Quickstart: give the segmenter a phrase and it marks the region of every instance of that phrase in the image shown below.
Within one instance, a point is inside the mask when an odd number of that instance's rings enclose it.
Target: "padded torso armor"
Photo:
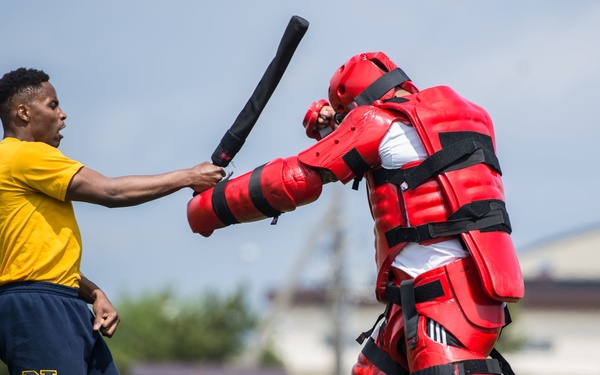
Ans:
[[[371,210],[375,221],[376,241],[376,257],[378,269],[377,298],[385,302],[385,286],[388,280],[391,264],[398,253],[410,242],[429,243],[459,236],[474,259],[486,292],[492,298],[502,301],[515,301],[522,298],[524,291],[522,277],[515,250],[509,235],[510,225],[505,209],[500,167],[495,155],[495,140],[492,121],[482,108],[462,98],[449,88],[441,86],[424,90],[417,94],[387,102],[377,102],[372,106],[362,106],[351,111],[337,130],[298,156],[306,164],[330,170],[344,183],[356,177],[366,176]],[[413,124],[429,156],[425,161],[406,165],[400,170],[386,170],[382,168],[378,153],[379,144],[394,121]]]

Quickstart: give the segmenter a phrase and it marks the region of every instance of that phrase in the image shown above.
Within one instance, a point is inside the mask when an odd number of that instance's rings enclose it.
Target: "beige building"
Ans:
[[[521,253],[520,259],[526,282],[526,296],[520,305],[519,315],[510,329],[524,339],[524,346],[517,352],[506,355],[518,375],[596,375],[600,373],[600,228],[596,227],[572,235],[554,239]]]

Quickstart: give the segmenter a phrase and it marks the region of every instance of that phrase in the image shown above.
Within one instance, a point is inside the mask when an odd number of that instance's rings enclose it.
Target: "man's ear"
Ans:
[[[17,108],[17,112],[16,114],[18,119],[24,122],[29,122],[30,120],[30,115],[28,106],[24,104],[19,104]]]

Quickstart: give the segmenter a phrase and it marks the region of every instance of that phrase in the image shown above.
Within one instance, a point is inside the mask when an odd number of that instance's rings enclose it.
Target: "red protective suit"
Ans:
[[[295,157],[268,164],[254,172],[224,183],[195,197],[188,205],[188,218],[193,231],[209,236],[216,229],[234,223],[255,220],[293,210],[296,206],[314,201],[319,196],[323,173],[330,173],[343,183],[366,176],[370,206],[375,223],[377,275],[376,298],[388,304],[385,324],[369,339],[353,373],[439,373],[502,373],[496,360],[487,360],[502,327],[506,324],[503,302],[514,302],[523,297],[523,282],[516,254],[509,236],[510,226],[505,208],[499,165],[495,155],[495,142],[491,120],[484,110],[460,97],[448,87],[434,87],[406,97],[356,108],[348,114],[337,130]],[[409,242],[429,243],[459,237],[471,256],[421,274],[413,280],[390,264]],[[382,170],[379,149],[381,141],[395,121],[412,124],[416,130],[429,156],[425,161],[405,166],[398,170]],[[429,327],[442,327],[443,337],[434,338]],[[251,204],[249,190],[261,197],[262,204]]]

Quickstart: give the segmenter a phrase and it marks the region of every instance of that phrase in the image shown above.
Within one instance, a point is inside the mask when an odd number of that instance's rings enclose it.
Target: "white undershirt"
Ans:
[[[468,255],[457,238],[428,245],[421,245],[417,243],[409,243],[396,257],[392,266],[400,269],[412,277],[434,268],[444,265]],[[379,153],[384,169],[397,169],[409,162],[426,159],[427,155],[415,129],[411,126],[396,121],[383,139],[379,147]]]

